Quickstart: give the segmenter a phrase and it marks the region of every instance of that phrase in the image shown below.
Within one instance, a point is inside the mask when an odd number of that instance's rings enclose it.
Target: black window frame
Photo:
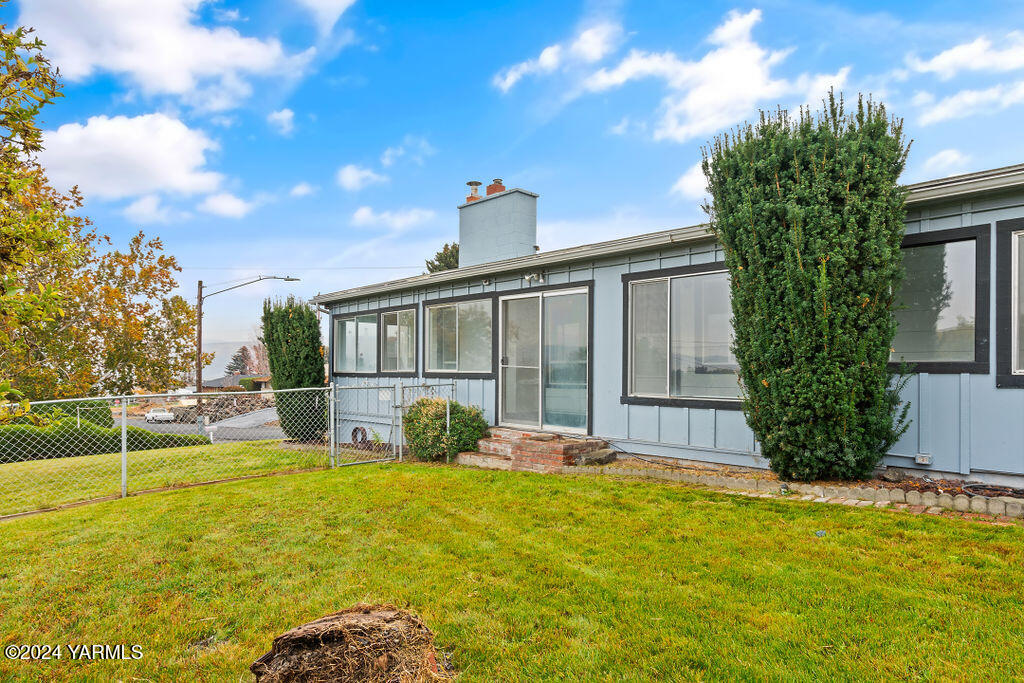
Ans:
[[[705,274],[728,270],[724,261],[716,261],[708,263],[627,273],[622,275],[622,380],[620,404],[635,405],[731,410],[742,410],[742,399],[733,399],[645,396],[632,395],[630,385],[631,361],[631,283],[638,281]]]
[[[419,376],[420,366],[420,320],[421,316],[418,303],[413,303],[373,309],[356,310],[332,314],[331,321],[329,346],[330,362],[330,373],[332,377],[378,377],[413,378]],[[369,315],[374,315],[376,319],[377,331],[377,342],[375,346],[375,370],[370,372],[340,371],[335,367],[336,340],[335,335],[337,320]],[[382,349],[384,342],[382,331],[382,315],[386,313],[398,312],[413,309],[415,322],[415,367],[413,371],[382,371]]]
[[[498,365],[499,361],[497,333],[498,299],[494,292],[463,295],[426,300],[422,301],[424,331],[422,341],[423,365],[423,377],[435,379],[497,379]],[[447,370],[429,370],[427,360],[429,330],[427,326],[427,309],[432,307],[456,304],[461,302],[484,301],[491,301],[491,370],[487,372],[466,372]]]
[[[390,377],[417,377],[419,368],[419,349],[420,345],[419,334],[419,316],[418,305],[404,306],[378,310],[378,374]],[[393,313],[397,314],[406,311],[412,311],[414,316],[413,336],[414,354],[413,370],[384,370],[382,365],[384,356],[384,347],[387,341],[383,325],[383,316]],[[396,317],[396,321],[400,318]]]
[[[905,236],[900,249],[975,240],[975,330],[974,361],[907,361],[908,373],[913,374],[988,374],[990,370],[989,356],[990,334],[990,224],[915,233]],[[890,370],[898,371],[902,364],[900,361],[889,361]]]
[[[1000,388],[1024,388],[1024,375],[1013,374],[1012,359],[1013,326],[1012,313],[1012,299],[1014,295],[1012,277],[1012,233],[1024,231],[1024,218],[1015,218],[996,222],[996,293],[995,297],[996,319],[996,370],[995,387]]]

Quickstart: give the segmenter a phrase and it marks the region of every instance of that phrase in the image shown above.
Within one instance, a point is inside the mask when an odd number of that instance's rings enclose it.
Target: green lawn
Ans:
[[[1002,679],[1024,677],[1024,529],[860,508],[738,497],[665,483],[498,472],[419,465],[371,465],[158,493],[0,523],[0,642],[9,643],[139,644],[145,655],[139,662],[0,662],[0,679],[246,680],[247,665],[268,648],[274,634],[362,600],[409,606],[426,620],[467,681],[568,679]]]
[[[128,452],[128,492],[236,477],[327,466],[326,446],[284,447],[279,440],[261,440]],[[52,507],[68,503],[121,494],[121,453],[114,453],[4,464],[0,465],[0,515]]]

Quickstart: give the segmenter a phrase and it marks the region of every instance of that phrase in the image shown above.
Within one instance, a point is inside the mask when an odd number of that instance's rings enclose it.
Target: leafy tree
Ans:
[[[241,346],[234,354],[226,366],[226,372],[231,373],[236,372],[242,374],[249,374],[252,362],[252,358],[248,346]]]
[[[31,30],[19,27],[11,31],[0,25],[0,48],[4,53],[0,65],[0,205],[3,209],[0,213],[0,357],[24,346],[15,332],[53,320],[60,312],[60,292],[52,280],[34,288],[27,288],[19,276],[23,269],[48,254],[73,254],[76,247],[68,237],[65,225],[75,219],[63,211],[61,205],[47,201],[46,183],[40,168],[32,158],[42,147],[42,136],[37,119],[42,108],[61,96],[58,72],[42,54],[43,42],[31,36]],[[10,387],[11,378],[0,373],[0,384]]]
[[[258,341],[252,345],[251,362],[249,373],[256,375],[268,375],[270,372],[266,348],[262,342]]]
[[[712,230],[724,247],[731,283],[735,354],[739,364],[745,415],[773,469],[784,478],[802,479],[867,477],[888,449],[907,428],[907,405],[899,411],[899,390],[906,381],[895,377],[887,365],[896,325],[892,315],[894,295],[902,278],[901,243],[904,230],[905,192],[897,183],[908,152],[900,120],[889,120],[884,106],[861,99],[852,115],[830,92],[824,112],[814,116],[804,109],[794,121],[782,109],[728,135],[719,136],[705,152],[703,165],[713,204],[706,206]]]
[[[45,282],[61,282],[63,297],[62,311],[53,319],[17,332],[20,349],[0,359],[0,372],[14,378],[16,385],[33,398],[69,397],[95,392],[127,393],[137,388],[156,392],[184,385],[194,362],[195,307],[173,292],[177,285],[175,274],[181,270],[174,257],[164,254],[160,238],[147,239],[141,232],[131,238],[127,250],[109,249],[110,239],[98,234],[85,221],[65,227],[80,249],[73,259],[50,254],[22,270],[21,279],[31,289]],[[213,356],[204,354],[204,362],[209,363]]]
[[[299,388],[324,387],[326,379],[319,323],[314,308],[290,296],[285,302],[265,300],[262,319],[263,337],[261,341],[266,346],[272,385],[276,391]],[[326,400],[323,392],[285,392],[276,395],[277,412],[282,428],[291,439],[302,441],[320,441],[325,435],[327,424]]]
[[[448,270],[457,269],[459,266],[459,244],[454,242],[444,244],[441,250],[436,253],[433,259],[425,261],[425,264],[429,273],[433,273]]]

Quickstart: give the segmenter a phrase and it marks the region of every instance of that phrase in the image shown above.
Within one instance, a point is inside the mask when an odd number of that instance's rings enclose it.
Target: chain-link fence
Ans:
[[[389,460],[404,456],[402,420],[406,408],[422,396],[452,398],[454,384],[397,384],[391,385],[162,395],[126,396],[46,401],[31,404],[28,413],[13,420],[0,421],[0,516],[165,488],[269,474]]]

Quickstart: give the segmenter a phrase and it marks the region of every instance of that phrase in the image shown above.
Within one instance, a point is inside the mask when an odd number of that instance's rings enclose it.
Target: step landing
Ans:
[[[538,432],[496,427],[490,429],[487,438],[479,440],[476,452],[459,453],[457,461],[462,464],[492,469],[545,472],[560,472],[562,467],[579,465],[604,464],[615,459],[615,454],[603,440],[586,437],[575,437],[545,432]]]

